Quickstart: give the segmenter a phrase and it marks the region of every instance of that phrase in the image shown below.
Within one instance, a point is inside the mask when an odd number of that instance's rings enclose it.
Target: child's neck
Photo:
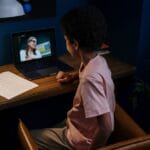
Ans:
[[[89,52],[79,51],[79,55],[81,59],[81,60],[85,66],[86,65],[87,65],[90,60],[97,56],[97,52],[93,51],[95,52]]]

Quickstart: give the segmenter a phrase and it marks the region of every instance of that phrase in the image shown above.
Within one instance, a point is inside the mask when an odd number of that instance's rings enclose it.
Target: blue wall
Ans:
[[[141,22],[140,34],[139,47],[138,60],[137,64],[138,68],[138,72],[141,78],[145,80],[145,81],[150,83],[150,1],[148,0],[144,0],[143,7],[142,17]]]
[[[143,0],[119,0],[114,0],[112,4],[112,28],[112,47],[113,53],[115,56],[120,58],[121,60],[131,64],[136,64],[138,51],[138,47],[140,31],[141,17]]]
[[[0,65],[6,64],[8,63],[12,63],[12,59],[11,38],[11,33],[13,32],[17,32],[26,30],[30,30],[34,29],[50,27],[56,27],[56,41],[58,53],[60,55],[66,51],[65,46],[62,34],[60,29],[59,22],[62,15],[70,9],[77,6],[81,5],[85,5],[87,3],[86,0],[81,0],[83,1],[77,0],[66,1],[60,0],[56,0],[56,16],[51,18],[29,20],[21,21],[17,21],[1,22],[0,25]]]

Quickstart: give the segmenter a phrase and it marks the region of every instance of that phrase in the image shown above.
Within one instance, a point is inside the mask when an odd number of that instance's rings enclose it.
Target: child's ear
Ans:
[[[77,51],[79,48],[79,44],[77,40],[74,40],[73,44],[73,48]]]

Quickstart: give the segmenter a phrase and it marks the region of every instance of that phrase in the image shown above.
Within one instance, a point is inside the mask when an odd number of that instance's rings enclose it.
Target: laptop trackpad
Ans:
[[[36,71],[38,73],[43,76],[51,75],[56,74],[59,70],[59,68],[57,67],[47,67],[49,68],[40,69]]]

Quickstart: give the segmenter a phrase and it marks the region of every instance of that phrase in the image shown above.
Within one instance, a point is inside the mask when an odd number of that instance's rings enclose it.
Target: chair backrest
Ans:
[[[100,148],[96,149],[99,150],[150,150],[150,134],[148,134],[146,135],[141,137],[135,138],[131,138],[133,139],[123,141],[116,143]]]
[[[146,135],[146,134],[142,128],[140,128],[140,127],[126,112],[117,104],[116,103],[115,116],[115,127],[114,131],[110,137],[108,141],[108,145],[114,143],[121,141],[126,140],[137,137],[140,137]]]
[[[25,125],[21,120],[19,120],[18,131],[19,138],[22,146],[23,150],[38,150],[38,147],[31,135],[31,134]]]

